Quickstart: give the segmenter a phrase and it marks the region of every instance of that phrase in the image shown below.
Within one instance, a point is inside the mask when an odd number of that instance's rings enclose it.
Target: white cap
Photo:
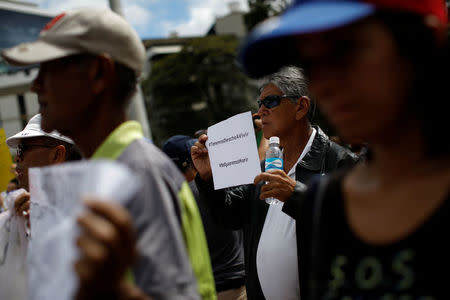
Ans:
[[[12,148],[17,148],[17,147],[22,139],[37,137],[47,137],[66,142],[74,145],[74,141],[67,137],[62,135],[57,131],[53,131],[49,133],[44,132],[41,128],[41,115],[37,114],[31,118],[25,128],[20,132],[10,137],[6,141],[7,145]]]
[[[145,49],[141,40],[133,28],[128,24],[124,18],[108,9],[88,8],[74,10],[68,11],[57,16],[46,25],[40,33],[38,40],[30,43],[24,43],[8,49],[5,49],[2,53],[3,58],[9,63],[13,65],[27,65],[40,63],[79,53],[102,54],[107,54],[115,61],[129,67],[139,73],[143,70],[145,59]]]
[[[273,137],[270,137],[269,142],[269,144],[275,143],[279,144],[280,142],[279,137],[275,136],[271,136]]]

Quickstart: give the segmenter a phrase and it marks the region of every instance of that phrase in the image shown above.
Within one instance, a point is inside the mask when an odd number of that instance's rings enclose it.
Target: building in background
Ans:
[[[31,66],[24,68],[12,67],[6,64],[0,57],[0,128],[4,128],[6,136],[10,136],[15,133],[21,131],[32,116],[38,112],[39,108],[36,95],[29,91],[32,81],[35,77],[38,71],[38,66]],[[35,4],[19,1],[10,1],[0,0],[0,49],[8,48],[23,42],[33,41],[37,38],[42,27],[52,19],[53,15],[39,9]]]
[[[22,130],[30,118],[38,112],[39,108],[36,95],[30,92],[31,83],[37,75],[38,65],[24,68],[11,67],[0,59],[0,128],[4,128],[6,136],[10,136]],[[36,40],[42,27],[52,19],[54,15],[50,14],[33,3],[10,0],[0,0],[0,49],[8,48],[21,43]],[[185,44],[194,39],[203,37],[178,37],[175,31],[168,38],[143,40],[147,53],[147,64],[143,76],[144,80],[150,75],[153,63],[170,54],[179,53]],[[216,17],[215,21],[206,35],[232,35],[239,39],[245,38],[246,30],[244,22],[244,12],[240,10],[239,3],[233,1],[229,5],[230,10],[228,15]],[[133,115],[137,115],[137,110],[146,109],[138,106],[130,106],[129,117],[134,120]],[[194,110],[202,110],[206,104],[204,101],[195,104]],[[152,94],[145,94],[145,100],[147,108],[152,101]],[[150,125],[146,136],[151,138]],[[143,97],[140,89],[136,97]]]
[[[21,68],[8,66],[0,57],[0,128],[4,128],[7,137],[23,129],[29,119],[39,111],[39,107],[36,94],[30,92],[31,84],[38,72],[39,67],[38,65]],[[37,40],[40,30],[55,16],[39,8],[36,4],[22,1],[4,0],[0,0],[0,50],[14,46],[20,43],[29,42]],[[143,97],[140,87],[134,97],[128,111],[128,118],[140,121],[146,137],[151,139],[151,132],[148,124],[147,115],[143,101],[139,101]]]
[[[241,39],[245,37],[247,33],[247,31],[244,20],[244,14],[246,13],[241,10],[239,2],[232,1],[228,4],[230,12],[226,16],[216,17],[215,22],[208,31],[207,35],[233,35]]]

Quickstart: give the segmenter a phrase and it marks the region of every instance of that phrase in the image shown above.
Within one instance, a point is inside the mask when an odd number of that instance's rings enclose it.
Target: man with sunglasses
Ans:
[[[19,184],[19,188],[29,190],[28,169],[34,167],[41,167],[81,159],[81,155],[71,139],[55,131],[48,133],[44,132],[41,128],[41,115],[37,114],[31,118],[25,128],[20,132],[10,137],[5,141],[10,148],[16,149],[17,153],[15,158],[16,166],[16,174]]]
[[[192,148],[191,153],[193,161],[199,173],[196,180],[199,190],[209,202],[216,219],[227,228],[244,230],[244,251],[246,274],[246,283],[248,299],[300,299],[298,268],[297,237],[295,221],[281,211],[282,205],[268,205],[263,199],[273,197],[281,200],[290,198],[295,189],[302,189],[311,177],[330,172],[341,166],[353,164],[356,158],[350,151],[330,141],[318,126],[312,126],[310,122],[314,112],[314,104],[308,96],[307,82],[301,69],[292,66],[283,68],[278,72],[262,79],[258,103],[264,137],[276,136],[280,138],[280,144],[283,149],[284,169],[262,173],[255,178],[254,184],[242,186],[231,189],[214,191],[208,154],[205,144],[208,136],[202,135]]]
[[[81,159],[81,155],[78,149],[72,140],[56,131],[48,133],[44,132],[41,127],[41,115],[37,114],[30,119],[28,123],[22,131],[10,137],[5,141],[10,148],[16,149],[16,153],[15,160],[16,164],[15,171],[18,184],[18,188],[23,188],[29,192],[29,181],[28,172],[29,168],[38,167],[42,167],[62,163],[68,161],[73,161]],[[15,201],[15,211],[19,215],[29,216],[30,198],[30,193],[22,193]]]

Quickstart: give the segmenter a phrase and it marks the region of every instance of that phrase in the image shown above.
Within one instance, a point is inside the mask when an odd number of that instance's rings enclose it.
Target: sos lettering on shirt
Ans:
[[[413,263],[415,256],[415,252],[411,249],[405,249],[400,251],[389,260],[375,256],[364,256],[355,259],[345,255],[336,255],[331,263],[329,274],[330,278],[323,299],[331,300],[338,299],[344,300],[369,299],[392,300],[438,300],[435,298],[426,294],[421,295],[413,294],[411,290],[414,286],[416,279],[416,274]]]

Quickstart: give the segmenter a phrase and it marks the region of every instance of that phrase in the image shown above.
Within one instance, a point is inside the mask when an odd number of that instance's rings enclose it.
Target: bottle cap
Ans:
[[[275,136],[271,136],[273,137],[270,137],[269,142],[269,144],[275,143],[279,144],[279,137]]]

